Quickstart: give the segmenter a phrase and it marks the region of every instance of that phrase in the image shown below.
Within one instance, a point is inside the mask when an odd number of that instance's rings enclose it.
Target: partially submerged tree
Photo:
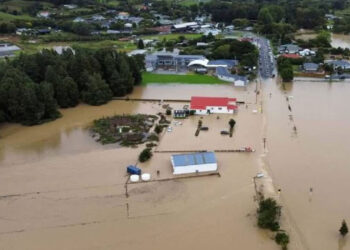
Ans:
[[[150,159],[152,156],[153,155],[150,148],[147,148],[145,149],[141,152],[139,156],[139,160],[140,162],[144,162]]]
[[[230,119],[229,122],[230,128],[233,129],[236,123],[237,122],[233,119]]]
[[[339,230],[340,234],[344,237],[348,232],[348,229],[347,224],[345,220],[344,221],[343,219],[342,224]]]
[[[289,236],[284,232],[280,232],[276,234],[275,238],[275,242],[282,247],[283,250],[287,250],[287,246],[289,243]]]

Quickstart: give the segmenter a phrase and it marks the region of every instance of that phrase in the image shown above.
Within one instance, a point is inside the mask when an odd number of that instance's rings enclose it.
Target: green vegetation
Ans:
[[[215,77],[206,75],[188,74],[187,75],[157,74],[145,72],[142,75],[142,85],[145,85],[153,83],[165,84],[170,83],[176,83],[197,84],[214,84],[227,83],[224,81],[220,80]]]
[[[146,148],[140,153],[139,157],[139,161],[141,162],[145,162],[149,160],[153,155],[151,151],[151,148]]]
[[[136,59],[129,57],[122,53],[118,53],[112,50],[100,50],[96,51],[78,50],[74,54],[69,50],[60,55],[50,50],[44,50],[40,53],[32,54],[21,54],[13,59],[2,62],[0,66],[0,114],[9,122],[17,122],[29,125],[37,124],[59,117],[58,107],[64,108],[73,107],[77,105],[81,99],[85,102],[92,105],[100,105],[109,101],[112,96],[123,96],[129,93],[133,90],[133,85],[141,83],[140,64]]]
[[[98,141],[103,144],[119,143],[124,146],[129,146],[138,144],[142,143],[146,141],[155,141],[153,132],[148,135],[149,132],[154,123],[157,118],[156,116],[139,114],[137,115],[118,115],[111,117],[107,117],[99,119],[94,121],[91,129],[93,137],[96,137],[96,141]]]
[[[259,202],[259,207],[257,211],[257,216],[258,226],[263,229],[268,229],[272,231],[273,232],[277,232],[275,236],[275,242],[281,246],[283,250],[287,250],[287,246],[289,243],[289,237],[284,231],[280,230],[280,226],[279,222],[281,214],[281,208],[273,198],[266,198],[268,199],[263,198],[262,194],[259,194],[260,201]]]
[[[294,77],[293,62],[297,64],[299,63],[298,59],[291,59],[287,58],[279,57],[277,61],[278,68],[278,72],[279,72],[283,81],[284,82],[288,82],[292,81]],[[300,65],[302,63],[301,61]]]
[[[341,226],[339,230],[340,234],[344,237],[348,232],[348,229],[347,224],[345,220],[343,220]]]
[[[276,234],[275,238],[275,242],[282,247],[283,250],[287,250],[287,247],[289,243],[289,236],[284,232],[280,232]]]
[[[236,123],[237,122],[233,119],[231,119],[229,120],[230,132],[230,137],[232,137],[234,127]]]
[[[281,214],[281,208],[274,199],[270,198],[266,198],[268,199],[263,199],[259,202],[258,215],[258,226],[261,228],[265,229],[269,229],[272,231],[278,231],[280,227],[279,223],[279,219]]]

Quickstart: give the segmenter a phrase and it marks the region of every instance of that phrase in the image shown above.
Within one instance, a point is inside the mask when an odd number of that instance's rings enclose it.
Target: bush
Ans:
[[[270,198],[266,199],[264,199],[259,202],[258,215],[258,226],[261,228],[265,229],[269,229],[273,231],[278,231],[280,227],[279,224],[279,219],[281,211],[281,208],[274,199]]]
[[[282,232],[278,232],[280,233],[277,233],[275,237],[275,241],[278,245],[282,246],[282,249],[285,250],[287,249],[287,246],[289,242],[289,237],[286,233]]]
[[[154,128],[155,133],[160,134],[162,132],[163,128],[164,127],[157,124],[155,127],[155,130]]]
[[[144,149],[140,154],[139,157],[139,161],[141,162],[145,162],[151,158],[153,154],[152,153],[150,148],[148,148]]]

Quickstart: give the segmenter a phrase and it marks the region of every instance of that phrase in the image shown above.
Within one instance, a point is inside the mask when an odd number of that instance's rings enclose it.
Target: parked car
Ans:
[[[210,129],[207,127],[201,127],[200,130],[204,131],[208,131]]]
[[[229,132],[227,131],[221,131],[220,134],[223,135],[229,135]]]

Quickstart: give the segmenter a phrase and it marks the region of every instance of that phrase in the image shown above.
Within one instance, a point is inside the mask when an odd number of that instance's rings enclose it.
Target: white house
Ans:
[[[188,154],[172,155],[171,157],[171,161],[173,168],[173,173],[174,175],[181,174],[186,174],[204,172],[208,172],[217,171],[217,161],[214,153],[212,152],[203,152],[199,153]]]
[[[52,14],[48,11],[39,11],[41,12],[37,13],[37,17],[42,18],[50,18],[48,17]]]
[[[212,113],[231,114],[235,113],[238,108],[236,104],[236,98],[218,97],[199,97],[193,96],[195,97],[191,97],[191,99],[190,110],[194,110],[195,114],[202,115],[210,114]]]

